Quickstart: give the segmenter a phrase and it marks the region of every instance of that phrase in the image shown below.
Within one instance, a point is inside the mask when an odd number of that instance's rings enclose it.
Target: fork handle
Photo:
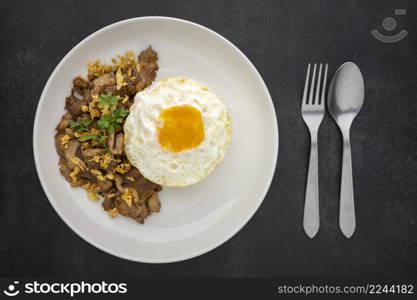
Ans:
[[[305,233],[312,239],[317,233],[319,229],[320,222],[319,213],[319,201],[318,178],[318,161],[317,138],[317,131],[310,131],[311,139],[311,145],[310,156],[306,189],[304,211],[303,225]]]
[[[355,230],[356,224],[354,201],[353,183],[352,174],[351,148],[350,144],[349,131],[343,133],[343,160],[342,167],[341,184],[340,197],[339,220],[339,225],[342,232],[347,238],[351,237]]]

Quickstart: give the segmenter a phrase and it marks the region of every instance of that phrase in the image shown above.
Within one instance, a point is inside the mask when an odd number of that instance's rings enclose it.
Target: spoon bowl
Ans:
[[[361,72],[357,65],[351,62],[347,62],[338,68],[330,84],[328,98],[328,109],[331,115],[342,131],[350,128],[351,124],[361,109],[364,101],[364,84]]]

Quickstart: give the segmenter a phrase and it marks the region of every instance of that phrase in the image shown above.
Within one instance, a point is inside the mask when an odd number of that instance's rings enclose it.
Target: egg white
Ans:
[[[125,140],[125,152],[130,162],[149,180],[164,186],[185,186],[196,183],[205,178],[224,157],[231,140],[231,118],[227,108],[214,93],[209,90],[205,85],[192,79],[184,77],[172,77],[154,83],[149,87],[135,96],[135,101],[124,124]],[[179,152],[171,152],[162,147],[158,140],[158,123],[161,110],[173,106],[190,105],[198,109],[202,115],[204,126],[204,140],[195,148]]]

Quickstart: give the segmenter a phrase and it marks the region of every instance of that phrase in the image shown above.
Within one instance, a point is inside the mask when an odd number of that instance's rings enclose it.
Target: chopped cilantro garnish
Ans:
[[[79,137],[80,142],[81,141],[85,141],[92,140],[101,141],[103,140],[103,136],[98,134],[85,134],[87,135],[83,135]]]
[[[70,121],[70,127],[74,129],[77,132],[81,132],[90,130],[88,128],[89,124],[90,126],[91,120],[82,120],[77,122],[73,121]]]
[[[98,99],[100,104],[105,105],[113,106],[118,104],[117,103],[119,98],[119,96],[114,96],[109,93],[107,94],[101,94]]]
[[[87,134],[79,137],[79,141],[87,141],[92,140],[98,142],[103,147],[107,150],[106,151],[110,153],[110,152],[107,145],[107,137],[100,134]]]
[[[108,114],[102,116],[100,120],[98,120],[97,124],[104,130],[111,134],[112,133],[116,130],[120,128],[122,123],[124,122],[124,118],[128,115],[129,111],[124,109],[117,109],[112,112]]]

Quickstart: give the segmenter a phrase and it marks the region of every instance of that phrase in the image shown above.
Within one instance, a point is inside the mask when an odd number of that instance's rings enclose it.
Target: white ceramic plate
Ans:
[[[202,26],[183,20],[164,17],[144,17],[122,21],[106,27],[89,36],[72,49],[61,61],[51,75],[40,98],[35,119],[33,136],[35,161],[39,177],[44,190],[53,207],[68,226],[84,239],[101,250],[120,257],[136,261],[157,263],[179,261],[200,255],[222,244],[240,230],[253,215],[266,195],[275,170],[278,148],[278,131],[274,107],[267,89],[260,75],[242,52],[222,36]],[[232,143],[223,162],[202,182],[185,188],[165,188],[160,194],[162,206],[161,212],[148,217],[142,226],[133,220],[122,216],[111,218],[103,210],[100,204],[87,199],[85,191],[79,188],[71,188],[60,174],[58,168],[58,157],[54,144],[54,129],[64,112],[64,99],[70,92],[72,79],[78,75],[86,75],[86,61],[100,59],[107,61],[116,55],[131,49],[137,53],[150,45],[158,52],[160,69],[156,79],[177,75],[185,75],[205,83],[218,93],[231,112],[233,127]]]

